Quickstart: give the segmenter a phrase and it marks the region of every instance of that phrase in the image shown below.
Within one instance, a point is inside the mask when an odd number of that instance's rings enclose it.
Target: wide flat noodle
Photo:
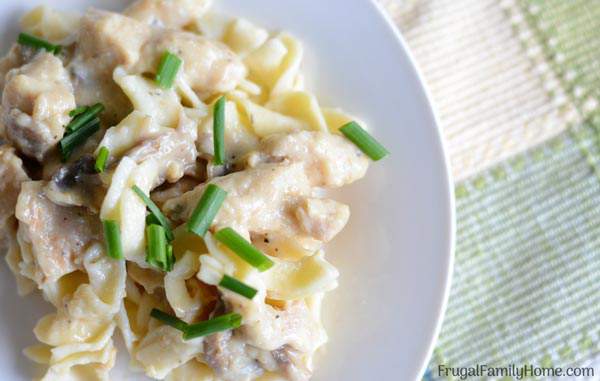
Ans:
[[[187,252],[184,256],[177,261],[172,271],[166,275],[164,281],[166,297],[176,316],[189,323],[198,313],[202,307],[203,303],[200,293],[192,295],[186,283],[187,280],[194,277],[199,268],[199,255],[192,252]]]
[[[191,380],[198,381],[218,381],[218,379],[212,370],[209,366],[194,359],[175,369],[166,377],[166,381],[187,381]]]
[[[287,91],[275,95],[264,105],[269,109],[294,118],[303,122],[313,130],[322,131],[328,131],[327,124],[317,100],[315,96],[307,92],[297,91]]]
[[[117,125],[107,130],[103,138],[99,143],[97,151],[102,147],[106,147],[109,151],[111,156],[111,161],[117,158],[145,140],[157,137],[162,134],[170,130],[154,122],[151,116],[145,114],[139,111],[134,111]]]
[[[116,352],[111,338],[115,327],[114,318],[119,309],[125,294],[125,283],[126,271],[124,262],[112,260],[106,256],[100,245],[94,245],[84,254],[84,267],[88,273],[89,283],[80,284],[71,295],[64,295],[65,302],[57,308],[57,313],[49,314],[40,320],[34,330],[35,335],[45,346],[37,346],[27,351],[37,362],[47,362],[49,368],[42,380],[78,379],[79,374],[94,374],[100,379],[104,379],[113,365]]]
[[[127,157],[123,157],[112,178],[111,184],[101,209],[101,219],[113,220],[119,224],[123,251],[125,258],[134,262],[143,267],[149,266],[145,263],[144,247],[145,222],[146,214],[146,205],[132,189],[134,185],[138,187],[146,194],[155,186],[159,175],[157,162],[151,159],[138,165]]]
[[[53,42],[62,42],[76,33],[79,26],[81,16],[79,14],[72,12],[59,11],[43,5],[35,8],[24,15],[21,20],[21,29],[25,32],[32,34]]]
[[[242,19],[235,19],[227,28],[223,37],[223,41],[235,52],[242,57],[255,50],[261,46],[269,37],[269,33],[264,29],[258,27],[246,20]]]
[[[124,71],[117,69],[113,77],[116,82],[127,96],[133,105],[135,110],[151,117],[153,122],[161,126],[169,127],[173,128],[177,127],[182,109],[180,98],[174,88],[164,89],[160,87],[153,81],[138,75],[126,75]]]
[[[182,332],[168,326],[162,326],[152,330],[141,341],[135,355],[136,360],[143,365],[145,371],[148,376],[158,379],[164,379],[171,371],[202,353],[203,349],[203,337],[185,341],[182,336]]]

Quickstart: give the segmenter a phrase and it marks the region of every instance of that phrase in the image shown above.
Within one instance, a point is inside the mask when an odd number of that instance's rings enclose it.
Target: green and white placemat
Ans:
[[[447,143],[456,184],[457,210],[457,240],[455,269],[449,304],[439,340],[427,372],[425,380],[459,379],[439,372],[439,366],[461,368],[483,365],[498,367],[533,365],[548,368],[594,367],[595,376],[581,379],[600,379],[600,201],[600,0],[381,0],[396,20],[410,46],[432,94]],[[490,377],[480,376],[467,379],[515,379],[510,377]]]

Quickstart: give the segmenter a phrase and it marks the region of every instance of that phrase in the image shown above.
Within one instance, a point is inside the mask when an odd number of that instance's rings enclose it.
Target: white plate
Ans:
[[[392,153],[383,162],[373,164],[367,178],[339,193],[339,198],[351,205],[352,215],[350,223],[329,250],[329,258],[341,271],[340,287],[325,300],[325,319],[331,340],[318,360],[314,381],[416,380],[430,356],[444,310],[451,272],[454,225],[452,192],[440,135],[423,86],[400,37],[374,4],[366,0],[217,0],[217,7],[233,15],[242,16],[275,30],[287,30],[301,39],[307,48],[305,65],[307,84],[319,97],[323,105],[342,107],[364,119]],[[48,309],[40,298],[19,299],[16,295],[14,281],[6,266],[1,266],[0,373],[5,380],[24,380],[32,377],[32,366],[21,354],[22,348],[36,341],[31,331],[37,319]],[[0,2],[0,25],[2,29],[4,50],[14,40],[17,32],[16,20],[25,10],[41,2],[30,0]],[[60,0],[46,2],[64,9],[80,9],[92,4],[119,10],[127,1]],[[121,351],[118,368],[113,372],[115,380],[138,379],[125,372],[126,354]]]

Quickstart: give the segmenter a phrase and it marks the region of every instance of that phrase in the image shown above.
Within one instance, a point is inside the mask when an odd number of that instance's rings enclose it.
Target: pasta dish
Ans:
[[[304,48],[293,35],[268,31],[246,20],[211,12],[209,0],[138,0],[120,14],[91,8],[80,15],[38,6],[21,19],[22,32],[0,64],[0,172],[2,176],[0,206],[2,247],[22,295],[38,291],[56,311],[41,318],[33,330],[39,342],[23,350],[28,358],[46,368],[41,380],[107,380],[116,358],[115,337],[118,331],[129,353],[130,368],[158,380],[299,381],[311,379],[315,354],[328,340],[320,315],[323,296],[337,286],[338,270],[326,260],[324,248],[343,228],[350,217],[350,207],[327,197],[327,190],[342,187],[364,177],[369,165],[388,154],[357,120],[339,109],[323,107],[305,87],[301,70]]]

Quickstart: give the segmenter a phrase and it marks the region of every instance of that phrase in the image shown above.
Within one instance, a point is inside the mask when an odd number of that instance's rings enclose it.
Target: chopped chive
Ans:
[[[96,172],[101,173],[105,170],[108,158],[110,153],[108,148],[103,146],[100,150],[96,159],[94,169],[95,167]]]
[[[150,212],[164,229],[166,232],[166,236],[169,241],[173,241],[174,237],[172,230],[172,226],[170,222],[164,215],[156,204],[136,185],[131,188],[146,205]]]
[[[49,42],[45,40],[29,34],[25,33],[20,33],[18,37],[17,42],[22,45],[28,46],[37,49],[43,49],[53,54],[57,55],[61,52],[62,48],[60,45],[56,45]]]
[[[164,323],[185,333],[189,325],[184,321],[178,318],[155,308],[153,308],[151,312],[150,316]]]
[[[166,271],[169,272],[173,270],[174,265],[175,261],[175,257],[173,253],[173,245],[171,244],[167,244],[166,251],[167,249],[167,258]]]
[[[154,224],[161,225],[160,221],[156,218],[154,214],[151,213],[146,216],[145,224],[148,225]]]
[[[215,103],[213,113],[213,132],[214,154],[214,164],[219,165],[224,164],[225,156],[224,140],[225,120],[225,112],[226,98],[223,96]]]
[[[253,299],[257,293],[256,289],[228,275],[224,275],[222,279],[218,285],[243,296],[249,299]]]
[[[146,261],[153,266],[166,270],[168,266],[167,253],[167,242],[164,228],[160,225],[153,224],[146,227],[147,252]]]
[[[178,71],[183,61],[176,55],[168,51],[166,51],[163,55],[159,64],[158,70],[155,78],[156,82],[160,87],[165,88],[171,88],[172,86]]]
[[[187,228],[189,232],[192,232],[202,237],[204,236],[212,223],[227,195],[227,192],[214,184],[209,184],[205,189],[203,194],[196,207],[190,219],[187,224]]]
[[[72,133],[68,133],[60,140],[59,144],[59,148],[63,161],[67,161],[71,155],[75,148],[83,144],[90,137],[100,129],[100,120],[96,117],[88,122]]]
[[[66,127],[66,132],[71,133],[77,130],[83,126],[90,121],[95,119],[97,115],[101,113],[104,109],[104,105],[100,103],[95,104],[95,105],[88,107],[82,112],[76,115]]]
[[[356,122],[353,121],[346,124],[340,128],[340,131],[362,151],[374,161],[378,161],[388,155],[389,153],[386,149]]]
[[[106,247],[108,256],[114,259],[123,259],[123,254],[121,242],[119,226],[116,221],[112,220],[102,220]]]
[[[83,113],[88,110],[89,106],[79,106],[69,112],[69,116],[71,117],[75,117]]]
[[[235,329],[241,326],[242,316],[236,313],[232,313],[224,315],[209,320],[194,324],[188,325],[183,335],[184,340],[188,340],[212,334],[232,329]]]
[[[237,255],[245,261],[262,272],[266,271],[274,265],[273,261],[271,260],[264,254],[241,236],[234,230],[230,227],[219,230],[214,236],[216,239],[230,249]]]

